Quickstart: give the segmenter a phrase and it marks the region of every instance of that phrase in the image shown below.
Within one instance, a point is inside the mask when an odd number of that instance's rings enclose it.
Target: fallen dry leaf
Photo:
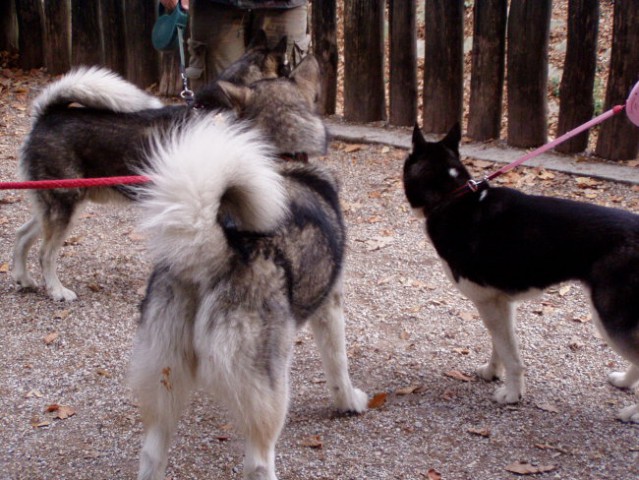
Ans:
[[[528,462],[517,461],[505,467],[505,470],[509,471],[509,472],[521,475],[530,475],[549,472],[553,471],[557,469],[557,467],[553,465],[546,465],[548,466],[540,465],[533,465]]]
[[[50,425],[52,423],[48,420],[40,420],[36,418],[33,418],[31,422],[31,426],[34,428],[40,428],[45,427]]]
[[[477,435],[486,438],[490,436],[491,432],[486,428],[470,428],[469,427],[468,432],[474,435]]]
[[[45,410],[45,412],[50,413],[56,413],[55,418],[60,419],[66,419],[70,417],[75,415],[75,411],[72,407],[64,405],[54,404],[50,404]]]
[[[363,148],[362,145],[352,144],[345,146],[344,151],[346,153],[351,153],[356,152],[362,149]]]
[[[557,451],[563,453],[569,453],[568,450],[564,449],[563,448],[547,444],[535,444],[535,447],[542,450],[550,450]]]
[[[436,470],[432,468],[430,468],[427,473],[425,477],[429,480],[441,480],[442,478],[441,474]]]
[[[579,188],[584,188],[593,187],[601,185],[601,182],[589,177],[578,177],[574,179],[576,183]]]
[[[320,449],[323,447],[323,443],[320,435],[310,435],[302,440],[301,442],[301,446],[316,449]]]
[[[57,340],[59,336],[59,333],[57,332],[52,332],[45,336],[43,340],[46,345],[50,345],[51,344]]]
[[[407,395],[412,394],[419,390],[424,386],[422,385],[410,385],[412,386],[400,388],[395,391],[395,394],[400,395]]]
[[[467,375],[457,370],[452,370],[444,373],[445,376],[452,378],[456,380],[467,382],[471,382],[475,381],[475,378]]]
[[[83,236],[72,236],[65,240],[64,245],[65,246],[76,246],[81,244],[83,239]]]
[[[536,407],[541,410],[544,411],[552,413],[558,413],[560,412],[559,408],[554,405],[547,403],[539,403],[541,404],[536,404]]]
[[[35,397],[38,398],[42,398],[43,394],[39,391],[37,389],[33,389],[31,390],[25,394],[25,398],[31,398]]]
[[[377,409],[382,407],[386,402],[388,395],[387,393],[383,392],[375,395],[369,400],[368,404],[368,408],[371,409]]]
[[[7,273],[9,270],[9,264],[6,262],[2,262],[4,263],[0,264],[0,273]]]
[[[569,293],[571,289],[571,285],[564,285],[566,286],[562,286],[559,290],[559,295],[563,297],[564,296]]]
[[[61,310],[56,312],[54,315],[54,319],[59,319],[63,320],[67,318],[70,314],[70,310],[68,310],[64,309],[66,310]]]

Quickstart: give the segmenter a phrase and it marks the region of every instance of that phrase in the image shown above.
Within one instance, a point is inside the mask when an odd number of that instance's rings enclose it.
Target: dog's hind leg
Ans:
[[[74,205],[69,208],[65,208],[50,217],[43,215],[41,227],[43,238],[39,258],[46,289],[49,295],[53,300],[60,301],[74,301],[78,296],[71,290],[65,287],[61,282],[57,274],[57,259],[60,251],[72,222],[76,209]]]
[[[492,343],[492,354],[488,363],[478,368],[477,373],[484,379],[491,380],[500,375],[502,366],[505,370],[504,385],[495,390],[494,399],[499,403],[515,403],[521,400],[525,392],[524,367],[520,357],[515,331],[515,308],[511,301],[500,295],[480,301],[473,300],[484,324],[490,332]]]
[[[27,259],[29,251],[41,233],[40,223],[38,217],[34,216],[31,219],[19,228],[16,234],[16,240],[14,248],[13,257],[12,276],[15,282],[22,288],[35,288],[37,284],[30,274],[27,267]]]
[[[328,385],[332,395],[335,406],[339,411],[360,413],[366,410],[368,402],[368,397],[366,393],[353,387],[348,371],[348,361],[346,352],[343,304],[342,283],[340,279],[321,307],[311,316],[310,323],[320,354]]]
[[[193,348],[193,296],[189,294],[189,290],[176,283],[165,282],[163,274],[156,271],[151,278],[147,296],[143,304],[141,318],[131,359],[129,382],[137,401],[144,427],[144,434],[140,456],[138,480],[164,480],[168,459],[168,451],[180,416],[194,387],[194,380],[197,363]]]
[[[259,313],[244,305],[240,310],[221,312],[218,303],[203,301],[202,312],[208,312],[213,321],[202,321],[199,315],[195,334],[198,354],[203,360],[201,366],[201,378],[205,379],[216,396],[222,399],[246,438],[244,465],[244,478],[252,480],[277,480],[275,472],[275,446],[283,427],[288,407],[289,387],[289,365],[295,333],[295,321],[289,314],[284,314],[280,307],[286,303],[283,299],[273,302],[269,299],[264,301],[265,307]]]

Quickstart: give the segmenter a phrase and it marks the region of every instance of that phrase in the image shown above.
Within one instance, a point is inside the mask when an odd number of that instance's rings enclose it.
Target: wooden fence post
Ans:
[[[127,79],[143,89],[158,82],[159,70],[159,54],[154,48],[151,41],[151,32],[157,16],[157,0],[142,0],[135,2],[125,2],[124,16],[125,24],[125,44]]]
[[[99,17],[99,1],[71,0],[71,65],[99,65],[101,62],[101,49]]]
[[[597,46],[599,11],[599,0],[569,0],[567,47],[562,78],[560,88],[560,107],[557,134],[559,136],[588,121],[592,118],[594,111],[593,89],[595,80],[597,57]],[[556,147],[557,151],[568,154],[584,151],[588,145],[588,132],[586,131],[564,142]]]
[[[43,12],[40,0],[16,0],[16,11],[18,23],[18,29],[19,35],[18,40],[20,64],[23,69],[41,68],[44,63],[44,52]]]
[[[389,10],[390,14],[390,57],[389,120],[392,125],[414,125],[417,115],[417,78],[416,9],[414,0],[390,0]]]
[[[126,74],[125,33],[123,0],[100,0],[99,4],[100,8],[101,27],[102,37],[102,60],[104,65],[123,76],[127,75]]]
[[[416,0],[390,0],[389,8],[390,14],[390,63],[389,120],[391,124],[409,126],[415,123],[417,116],[417,76],[416,33]]]
[[[614,6],[614,21],[610,72],[606,95],[606,109],[610,109],[615,105],[624,103],[632,87],[639,79],[639,54],[637,49],[639,44],[639,4],[635,1],[617,1]],[[627,119],[624,113],[602,123],[595,154],[604,158],[614,160],[635,159],[639,151],[639,129]]]
[[[68,71],[70,67],[70,22],[69,7],[67,2],[63,0],[44,0],[44,36],[45,40],[44,47],[44,63],[49,73],[54,75],[64,73]]]
[[[534,147],[544,144],[547,140],[547,118],[548,50],[552,0],[511,0],[510,11],[507,30],[508,42],[507,62],[508,132],[508,145],[523,148]]]
[[[427,133],[445,133],[457,122],[461,121],[463,109],[463,44],[464,0],[426,0],[425,17],[425,52],[423,106],[423,130]]]
[[[471,81],[468,124],[467,131],[468,136],[478,141],[483,141],[500,137],[502,117],[502,106],[504,82],[505,58],[505,40],[508,0],[476,0],[474,7],[474,30],[472,56]]]
[[[182,90],[183,86],[180,68],[180,56],[179,52],[164,52],[160,54],[160,76],[158,90],[159,95],[168,97],[178,95]],[[189,86],[190,90],[193,87]]]
[[[18,43],[16,15],[16,8],[13,0],[5,0],[0,3],[0,50],[10,51],[18,49]]]
[[[382,120],[386,119],[383,62],[383,18],[385,2],[365,0],[349,0],[345,2],[344,23],[345,60],[344,77],[344,115],[347,120],[358,122],[369,122]]]
[[[336,110],[337,86],[337,70],[338,62],[336,4],[336,0],[314,0],[312,4],[311,20],[312,19],[311,31],[314,54],[319,62],[322,75],[321,96],[319,109],[322,114],[334,114]]]

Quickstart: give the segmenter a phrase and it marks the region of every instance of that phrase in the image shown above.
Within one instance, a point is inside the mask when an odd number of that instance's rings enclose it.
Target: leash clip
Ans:
[[[467,182],[467,186],[469,190],[476,193],[483,184],[488,182],[488,177],[484,176],[481,180],[477,181],[473,179],[471,179]]]

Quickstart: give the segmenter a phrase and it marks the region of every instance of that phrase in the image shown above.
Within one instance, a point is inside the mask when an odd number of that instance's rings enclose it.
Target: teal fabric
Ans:
[[[152,43],[155,48],[160,51],[170,51],[178,49],[179,45],[178,34],[178,28],[186,28],[188,20],[188,12],[182,9],[179,1],[177,7],[168,14],[163,5],[159,3],[159,14],[152,31]]]

